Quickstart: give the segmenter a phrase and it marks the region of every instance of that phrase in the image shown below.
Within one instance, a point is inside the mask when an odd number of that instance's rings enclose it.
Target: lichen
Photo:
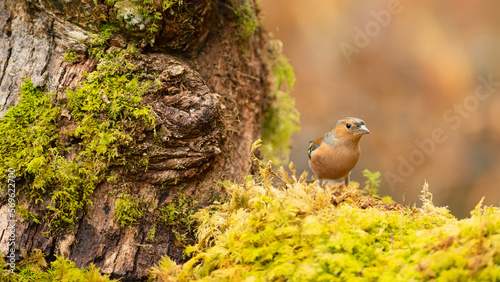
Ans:
[[[140,30],[145,30],[146,26],[146,20],[144,15],[140,13],[137,5],[131,0],[123,0],[114,2],[114,8],[116,12],[117,19],[124,23],[126,29],[135,30],[135,29]]]
[[[288,60],[282,53],[282,43],[278,40],[271,40],[268,45],[268,58],[271,64],[271,68],[273,76],[273,87],[268,96],[267,108],[263,114],[262,121],[262,137],[263,144],[262,148],[263,156],[267,159],[271,160],[276,164],[282,164],[287,163],[290,150],[291,143],[290,139],[294,132],[300,130],[299,122],[300,116],[298,111],[295,107],[295,101],[291,94],[295,81],[295,76],[293,69]]]

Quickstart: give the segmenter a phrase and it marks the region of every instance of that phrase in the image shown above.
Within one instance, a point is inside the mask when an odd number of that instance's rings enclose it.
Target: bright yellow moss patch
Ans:
[[[322,189],[316,183],[307,183],[305,174],[300,177],[286,175],[283,169],[275,173],[267,166],[261,165],[261,177],[249,177],[244,184],[230,184],[227,188],[231,196],[228,202],[207,207],[194,215],[200,224],[197,234],[199,242],[188,250],[194,256],[178,270],[179,266],[165,262],[155,269],[156,276],[170,272],[169,279],[184,281],[195,279],[207,281],[407,281],[411,280],[462,281],[495,281],[500,279],[500,213],[497,208],[478,206],[469,219],[456,220],[446,208],[433,207],[428,185],[424,185],[422,198],[424,202],[423,208],[404,208],[394,203],[388,204],[382,200],[360,195],[354,184],[340,191],[335,185]]]

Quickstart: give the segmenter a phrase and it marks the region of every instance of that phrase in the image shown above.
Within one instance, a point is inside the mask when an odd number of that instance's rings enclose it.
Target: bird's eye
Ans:
[[[346,126],[347,129],[350,129],[351,128],[351,124],[349,123],[347,123]]]

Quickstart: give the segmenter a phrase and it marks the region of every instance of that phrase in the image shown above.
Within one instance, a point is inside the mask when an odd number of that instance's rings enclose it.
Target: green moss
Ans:
[[[149,242],[154,242],[156,234],[156,224],[153,224],[153,225],[149,232],[147,238],[146,236],[146,241]]]
[[[68,49],[65,54],[64,56],[64,60],[67,62],[72,63],[76,60],[77,60],[78,56],[77,58],[76,53],[74,50]]]
[[[308,182],[306,173],[296,177],[293,167],[291,176],[282,169],[273,172],[270,165],[261,163],[258,177],[250,177],[242,184],[233,184],[227,188],[230,197],[229,202],[208,206],[194,215],[199,224],[197,231],[197,244],[186,250],[194,256],[181,267],[166,259],[155,270],[154,275],[166,281],[187,281],[191,280],[210,281],[410,281],[497,281],[500,276],[500,209],[478,205],[469,218],[462,220],[455,219],[446,208],[436,207],[432,204],[432,196],[426,183],[422,189],[423,206],[419,208],[405,208],[395,204],[389,204],[376,198],[361,195],[354,185],[347,187],[333,185],[322,188],[316,184]],[[370,173],[368,185],[377,186],[377,173]]]
[[[152,84],[148,81],[140,81],[138,77],[133,74],[135,68],[127,58],[134,55],[134,50],[110,52],[102,56],[96,71],[85,76],[86,80],[75,90],[67,89],[68,101],[68,109],[79,126],[66,134],[71,139],[77,140],[81,149],[75,161],[67,164],[66,169],[71,177],[76,172],[80,179],[66,179],[71,183],[83,185],[84,189],[82,195],[83,204],[87,203],[97,183],[105,179],[108,167],[112,164],[127,164],[129,154],[119,149],[123,147],[135,148],[134,136],[129,133],[135,127],[154,127],[154,121],[150,108],[141,105],[142,96]],[[63,206],[72,206],[76,199],[72,198],[65,198],[66,194],[62,194]],[[83,209],[83,205],[77,209]],[[75,210],[73,217],[77,215]]]
[[[166,205],[158,207],[155,212],[156,223],[167,227],[171,230],[175,237],[177,242],[181,244],[185,244],[188,242],[192,243],[194,236],[194,221],[191,217],[197,208],[198,204],[196,201],[191,198],[186,198],[183,196],[179,196],[174,200]]]
[[[291,145],[290,138],[294,132],[301,129],[298,125],[300,116],[298,111],[295,107],[295,102],[293,97],[291,97],[291,92],[295,83],[295,77],[292,66],[289,64],[288,60],[282,53],[282,43],[278,40],[274,40],[269,43],[269,57],[274,81],[272,90],[268,97],[268,107],[263,114],[262,131],[262,139],[263,143],[262,150],[264,157],[271,160],[277,164],[287,163]]]
[[[237,19],[239,25],[241,36],[242,41],[247,38],[251,35],[255,33],[260,24],[259,18],[258,18],[254,7],[251,0],[238,0],[233,2],[235,15]]]
[[[162,0],[162,10],[164,11],[168,11],[170,10],[170,13],[172,14],[175,12],[171,9],[174,5],[178,5],[179,6],[183,4],[183,0]]]
[[[60,115],[60,107],[52,107],[52,93],[44,93],[43,89],[33,87],[33,83],[26,79],[21,88],[19,103],[9,109],[4,117],[0,119],[0,130],[2,134],[0,138],[0,170],[5,171],[10,168],[15,168],[17,179],[25,179],[29,182],[24,188],[29,196],[36,204],[43,203],[48,186],[58,182],[56,181],[63,176],[59,168],[64,163],[59,153],[61,146],[58,137],[57,121]],[[0,179],[6,184],[6,174],[1,174]],[[26,212],[25,216],[31,216]],[[21,189],[17,188],[18,194]]]
[[[26,220],[30,221],[30,220],[38,224],[40,224],[41,223],[38,217],[39,217],[39,215],[35,213],[33,213],[29,211],[25,208],[24,207],[20,207],[18,210],[18,212],[21,216],[22,220],[22,222]]]
[[[147,31],[149,35],[153,35],[157,33],[161,27],[163,18],[164,18],[164,13],[169,12],[172,16],[175,13],[173,8],[176,6],[180,7],[183,3],[183,0],[162,0],[160,5],[156,5],[159,3],[152,0],[136,0],[135,3],[138,11],[145,18],[148,23]]]
[[[119,280],[110,279],[108,275],[101,275],[99,269],[92,264],[86,268],[80,269],[76,267],[75,263],[67,259],[56,256],[56,260],[48,264],[45,259],[43,254],[40,250],[35,249],[16,265],[17,273],[9,274],[4,268],[4,264],[0,264],[1,275],[0,273],[1,281],[38,281],[42,282],[57,281],[94,281],[98,282],[115,281]],[[0,263],[3,263],[3,258],[0,258]]]
[[[297,198],[287,199],[277,191],[255,187],[260,191],[249,199],[249,205],[232,210],[231,204],[220,206],[201,227],[197,234],[214,234],[208,248],[195,249],[196,256],[185,264],[178,278],[181,281],[198,278],[206,280],[245,280],[338,281],[393,281],[426,280],[444,276],[452,281],[470,280],[477,281],[496,280],[499,272],[498,260],[500,241],[496,233],[483,232],[484,236],[477,236],[479,229],[491,220],[495,220],[494,226],[500,223],[498,210],[490,211],[477,218],[462,222],[465,226],[472,225],[475,230],[466,235],[466,230],[446,214],[435,214],[436,218],[432,219],[427,216],[411,216],[409,212],[391,212],[374,209],[364,210],[345,204],[335,208],[326,203],[320,210],[311,210]],[[322,191],[304,195],[305,187],[290,187],[287,197],[296,193],[301,195],[302,200],[313,200],[315,196],[321,195]],[[430,229],[421,228],[428,221],[434,222]],[[212,226],[211,221],[217,221],[218,225]],[[247,193],[233,190],[232,193]],[[214,231],[204,229],[216,227]],[[487,247],[481,249],[483,241]]]
[[[98,34],[94,34],[93,38],[89,43],[88,41],[90,55],[101,58],[104,54],[105,49],[108,47],[108,43],[115,33],[119,28],[116,26],[112,24],[105,24],[100,27],[100,30]]]
[[[43,92],[42,88],[34,88],[32,82],[26,79],[21,88],[19,103],[12,107],[0,121],[0,130],[2,133],[0,140],[0,166],[3,171],[13,167],[16,171],[18,177],[26,177],[28,172],[34,174],[35,183],[31,188],[37,192],[46,181],[40,174],[46,172],[53,175],[55,168],[53,164],[54,159],[46,159],[45,157],[50,154],[49,149],[53,144],[58,144],[57,124],[60,108],[51,106],[52,94]],[[0,177],[7,177],[3,175]]]
[[[115,208],[114,212],[115,220],[119,223],[122,228],[124,227],[131,226],[138,221],[143,218],[147,209],[147,204],[144,202],[142,197],[135,197],[131,195],[126,193],[120,194],[115,203]]]
[[[139,161],[139,162],[144,168],[146,173],[148,168],[149,162],[149,157],[146,155],[142,157]]]
[[[57,107],[57,101],[53,103],[53,93],[44,93],[42,88],[34,88],[32,83],[28,80],[22,85],[19,103],[11,108],[0,121],[0,130],[4,133],[0,138],[0,170],[14,168],[18,178],[26,181],[26,185],[22,187],[26,198],[21,201],[31,201],[41,209],[37,215],[21,209],[20,211],[24,219],[47,222],[52,232],[67,228],[71,229],[75,221],[87,205],[91,205],[90,197],[98,183],[107,179],[109,165],[123,165],[134,159],[130,155],[134,151],[121,148],[135,148],[134,128],[154,128],[154,119],[149,108],[141,104],[142,96],[151,86],[151,82],[141,80],[133,74],[136,69],[129,61],[130,57],[136,55],[133,49],[97,54],[99,61],[96,71],[85,75],[85,79],[76,90],[67,89],[68,103]],[[61,132],[58,126],[62,113],[77,125],[72,130]],[[70,154],[76,154],[73,160],[67,159]],[[0,175],[4,182],[6,175]]]
[[[370,170],[366,169],[361,173],[368,179],[365,183],[365,187],[363,191],[363,193],[372,197],[378,197],[377,193],[381,180],[381,173],[377,171],[378,172],[371,172]]]

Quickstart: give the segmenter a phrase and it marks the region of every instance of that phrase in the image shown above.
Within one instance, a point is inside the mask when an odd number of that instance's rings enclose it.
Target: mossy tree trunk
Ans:
[[[250,146],[260,135],[262,114],[270,88],[269,68],[266,62],[266,36],[256,25],[256,7],[253,0],[171,0],[6,0],[0,2],[0,111],[3,116],[17,103],[24,78],[31,80],[34,88],[55,93],[52,107],[61,106],[61,114],[56,123],[58,132],[55,142],[69,147],[62,158],[69,162],[82,162],[77,156],[83,149],[80,137],[66,134],[79,126],[75,112],[66,110],[69,89],[76,91],[87,78],[84,74],[98,71],[100,59],[91,53],[125,50],[133,44],[137,54],[126,58],[134,67],[134,76],[155,82],[144,95],[141,103],[151,109],[155,120],[154,126],[131,126],[124,129],[134,140],[117,146],[118,151],[96,178],[96,185],[83,209],[77,211],[73,226],[54,230],[51,220],[56,214],[43,212],[52,202],[48,191],[59,189],[56,181],[45,184],[46,194],[41,194],[42,203],[34,201],[28,191],[34,175],[27,172],[17,182],[18,207],[38,215],[39,223],[29,219],[16,224],[16,249],[19,256],[25,250],[41,249],[50,259],[54,255],[69,257],[81,268],[93,262],[104,273],[133,280],[146,278],[148,269],[165,254],[178,261],[183,261],[184,236],[188,236],[190,226],[185,226],[193,200],[204,205],[223,196],[223,191],[217,180],[242,180],[249,167]],[[8,233],[6,229],[7,195],[4,190],[1,196],[1,251],[6,256]],[[132,219],[133,213],[124,209],[124,228],[115,220],[119,200],[140,215]],[[104,114],[100,118],[103,123],[108,115]],[[127,116],[124,109],[118,115]],[[104,94],[103,102],[110,103]]]

